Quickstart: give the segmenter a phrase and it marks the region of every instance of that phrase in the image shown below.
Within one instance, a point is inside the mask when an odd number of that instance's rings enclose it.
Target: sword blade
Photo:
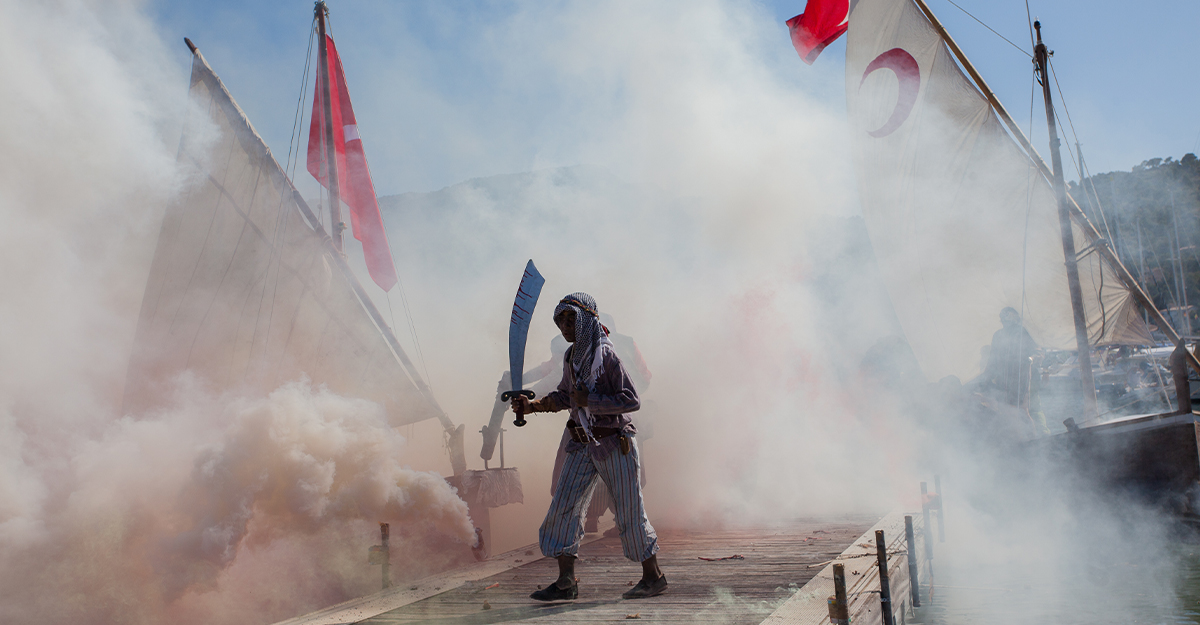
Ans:
[[[545,280],[534,265],[533,261],[529,259],[517,291],[512,312],[509,337],[510,375],[512,382],[512,390],[517,391],[522,390],[524,357],[531,318]]]

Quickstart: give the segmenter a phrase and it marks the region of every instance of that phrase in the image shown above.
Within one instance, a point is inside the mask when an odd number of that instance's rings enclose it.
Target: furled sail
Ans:
[[[1075,337],[1055,195],[1050,184],[1005,130],[985,97],[961,70],[927,16],[910,0],[856,0],[851,8],[847,47],[846,84],[862,210],[891,297],[905,334],[927,378],[936,379],[953,374],[967,379],[979,372],[980,348],[989,344],[1001,309],[1010,306],[1022,312],[1025,326],[1042,348],[1075,349]],[[1091,344],[1150,344],[1150,336],[1131,295],[1108,262],[1092,250],[1083,229],[1073,226]]]
[[[194,51],[190,93],[194,108],[179,149],[179,166],[193,175],[183,196],[167,209],[143,299],[125,392],[125,410],[135,413],[163,404],[175,377],[187,371],[209,390],[265,393],[302,376],[343,395],[371,400],[384,406],[391,424],[398,426],[434,417],[450,424],[342,258],[337,254],[319,221],[295,191],[282,168],[199,52]]]

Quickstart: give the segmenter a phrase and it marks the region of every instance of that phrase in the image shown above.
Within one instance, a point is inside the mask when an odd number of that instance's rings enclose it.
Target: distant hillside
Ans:
[[[1160,309],[1182,305],[1185,298],[1193,307],[1200,302],[1200,259],[1197,248],[1200,237],[1200,159],[1190,152],[1177,161],[1171,158],[1147,160],[1129,171],[1098,174],[1084,180],[1083,188],[1071,182],[1071,193],[1083,206],[1103,234],[1110,237],[1125,266],[1141,280]],[[1183,277],[1181,285],[1180,263]]]
[[[433,266],[459,275],[474,273],[484,268],[504,250],[512,248],[514,243],[535,232],[542,236],[572,236],[570,224],[590,214],[600,223],[617,208],[644,201],[642,193],[601,166],[574,166],[472,179],[433,192],[409,193],[378,198],[390,241],[399,263],[428,267]]]
[[[677,284],[701,283],[713,264],[724,263],[719,240],[706,239],[693,209],[697,199],[628,183],[601,166],[576,166],[473,179],[433,192],[380,197],[380,203],[393,251],[410,290],[425,290],[417,300],[441,297],[463,302],[474,291],[498,290],[498,298],[511,307],[512,290],[526,259],[533,257],[547,278],[547,289],[579,288],[575,284],[600,284],[610,280],[631,281],[637,285],[632,292],[668,291]],[[822,303],[816,310],[827,350],[853,365],[879,339],[901,333],[882,284],[861,217],[824,217],[813,219],[805,231],[795,233],[795,275]],[[577,282],[564,279],[581,271],[596,273]],[[702,307],[710,304],[701,296],[690,304]]]

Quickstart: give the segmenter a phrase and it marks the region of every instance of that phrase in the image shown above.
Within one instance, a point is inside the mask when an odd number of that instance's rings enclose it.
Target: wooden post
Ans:
[[[884,530],[876,530],[875,532],[879,572],[880,594],[880,601],[883,621],[883,625],[894,625],[894,616],[891,599],[887,565],[888,558]]]
[[[833,573],[835,594],[828,599],[829,618],[831,625],[849,625],[849,621],[846,588],[844,565],[836,562],[833,566]]]
[[[382,589],[386,589],[391,586],[390,579],[390,547],[389,543],[390,533],[390,524],[381,522],[380,525],[381,534],[382,556],[381,570],[382,574]]]
[[[1186,361],[1186,355],[1188,351],[1185,344],[1181,342],[1172,353],[1168,360],[1173,377],[1177,399],[1177,414],[1188,414],[1192,413],[1190,384]]]
[[[926,481],[920,483],[922,505],[923,521],[923,532],[926,556],[927,561],[932,561],[933,557],[932,542],[932,534],[930,528],[930,518],[928,502],[927,501],[928,489]]]
[[[1091,244],[1096,244],[1095,251],[1108,260],[1116,271],[1118,278],[1131,293],[1133,297],[1159,328],[1177,346],[1183,339],[1174,329],[1142,287],[1123,264],[1071,195],[1066,193],[1069,209]],[[1021,128],[1010,115],[961,49],[928,6],[924,0],[913,0],[925,15],[988,101],[993,109],[1008,128],[1011,134],[1025,151],[1029,159],[1050,182],[1054,173],[1033,147]],[[1200,359],[1189,352],[1187,362],[1192,369],[1200,373]]]
[[[919,568],[915,546],[915,536],[912,516],[905,516],[905,528],[908,557],[908,567],[910,579],[910,590],[912,605],[914,607],[920,607],[919,572]]]
[[[944,499],[939,475],[935,475],[935,493],[937,497],[937,515],[939,542],[945,543],[944,522]]]

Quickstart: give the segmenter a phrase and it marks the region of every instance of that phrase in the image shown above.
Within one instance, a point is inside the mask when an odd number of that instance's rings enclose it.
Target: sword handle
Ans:
[[[526,389],[506,391],[501,393],[501,401],[506,403],[517,396],[524,396],[532,401],[535,397],[535,394],[532,390]],[[528,423],[524,418],[523,413],[514,420],[514,425],[518,427],[523,427]]]
[[[535,394],[532,390],[526,389],[506,391],[501,393],[501,402],[507,402],[519,395],[522,395],[533,401]]]

